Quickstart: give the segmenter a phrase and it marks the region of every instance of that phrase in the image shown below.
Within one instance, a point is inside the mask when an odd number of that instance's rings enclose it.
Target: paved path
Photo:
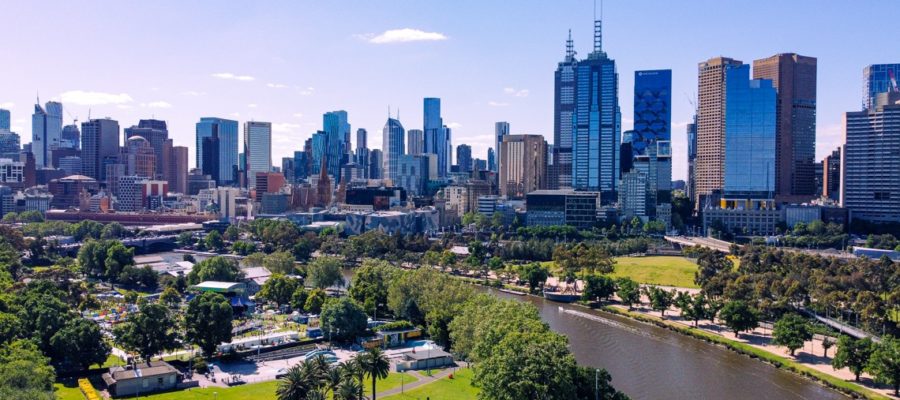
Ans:
[[[425,375],[422,371],[406,371],[415,376],[419,380],[405,385],[378,393],[377,397],[379,398],[401,393],[401,389],[404,392],[424,385],[432,383],[438,380],[443,379],[455,372],[460,368],[463,368],[467,365],[463,362],[457,362],[458,366],[456,367],[444,369],[437,373],[430,376]]]

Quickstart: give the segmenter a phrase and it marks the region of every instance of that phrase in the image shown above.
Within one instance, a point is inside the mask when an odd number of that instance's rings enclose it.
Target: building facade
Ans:
[[[132,137],[138,136],[146,139],[153,151],[156,163],[154,174],[149,178],[166,178],[169,173],[168,169],[171,163],[170,161],[172,144],[168,137],[167,122],[160,120],[151,119],[147,120],[140,120],[137,126],[128,127],[124,131],[126,141]]]
[[[788,53],[753,61],[753,79],[770,79],[776,91],[776,132],[775,163],[775,194],[778,202],[804,202],[812,199],[816,193],[814,168],[816,139],[816,100],[817,58]]]
[[[383,158],[382,162],[383,168],[383,178],[393,181],[398,179],[400,175],[400,159],[404,154],[404,140],[405,132],[403,127],[399,120],[389,117],[383,129]]]
[[[120,136],[119,125],[117,121],[106,118],[107,119],[93,119],[82,123],[82,159],[83,165],[82,170],[84,175],[102,181],[106,181],[106,165],[116,160],[120,150]]]
[[[716,57],[700,63],[698,67],[698,99],[696,120],[697,140],[696,155],[694,167],[694,199],[695,209],[703,209],[713,205],[708,200],[714,191],[720,191],[724,185],[725,129],[725,100],[726,72],[730,67],[743,65],[741,61],[725,57]]]
[[[522,199],[529,193],[533,191],[547,188],[547,143],[542,135],[505,135],[500,145],[501,151],[500,171],[499,176],[500,195],[515,199]]]
[[[863,71],[863,86],[864,88],[862,110],[875,108],[876,98],[879,93],[893,92],[900,93],[900,87],[897,82],[900,81],[900,63],[893,64],[875,64],[866,66]]]
[[[411,129],[407,131],[407,154],[412,155],[420,155],[424,153],[425,146],[424,143],[424,132],[419,129]]]
[[[822,164],[822,170],[823,174],[821,178],[822,186],[822,196],[833,201],[840,201],[841,169],[841,154],[842,148],[838,147],[823,159]]]
[[[256,173],[266,173],[271,171],[272,165],[272,126],[270,122],[249,121],[244,123],[244,155],[246,158],[246,169],[248,181],[248,187],[256,187]]]
[[[52,149],[60,146],[61,142],[63,104],[51,101],[45,104],[45,107],[41,107],[40,104],[35,104],[35,108],[32,118],[32,137],[31,150],[35,157],[36,167],[53,167],[50,162],[50,153]]]
[[[424,138],[424,153],[437,154],[438,164],[438,176],[442,178],[447,176],[450,168],[450,149],[449,130],[443,125],[443,121],[441,115],[441,102],[439,98],[425,98],[423,102],[424,104],[424,128],[423,132]],[[385,151],[385,159],[388,157],[387,151]]]
[[[235,170],[238,165],[238,121],[209,117],[203,117],[196,125],[196,164],[204,173],[212,176],[219,185],[226,185],[235,182]]]
[[[472,150],[470,146],[466,144],[462,144],[457,146],[456,155],[457,164],[460,172],[471,172],[473,168]]]

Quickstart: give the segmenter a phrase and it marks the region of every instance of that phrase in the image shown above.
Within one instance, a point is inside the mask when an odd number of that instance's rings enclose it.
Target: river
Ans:
[[[499,297],[529,302],[537,307],[543,320],[555,331],[564,334],[569,338],[571,349],[580,365],[604,368],[611,373],[613,385],[634,399],[729,399],[733,400],[782,399],[799,399],[814,400],[847,399],[844,395],[794,374],[714,345],[661,328],[607,313],[585,309],[581,307],[551,302],[539,297],[514,295],[493,291]],[[563,310],[573,310],[578,314],[559,311],[561,306]]]

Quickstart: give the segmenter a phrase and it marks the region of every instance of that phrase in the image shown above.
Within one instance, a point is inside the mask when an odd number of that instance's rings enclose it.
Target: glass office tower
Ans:
[[[900,79],[900,64],[875,64],[864,67],[863,76],[864,91],[863,96],[863,110],[874,109],[876,101],[876,96],[880,93],[891,92],[900,93],[900,85],[897,84]]]
[[[729,203],[725,208],[743,208],[748,209],[765,207],[774,199],[775,183],[776,109],[776,92],[770,80],[764,79],[750,80],[750,66],[746,65],[730,66],[726,72],[725,147],[724,202]]]
[[[235,170],[238,165],[238,133],[239,129],[237,121],[212,117],[203,117],[196,125],[196,164],[204,173],[215,172],[214,178],[219,186],[235,182]],[[205,154],[210,150],[215,150],[219,154]],[[216,165],[206,165],[214,162]],[[203,141],[207,142],[205,146]]]
[[[447,176],[450,167],[449,130],[444,126],[441,115],[441,104],[439,98],[424,98],[424,153],[436,154],[438,162],[438,176],[442,178]],[[387,151],[385,151],[385,161],[388,157]],[[384,174],[387,176],[387,169]]]

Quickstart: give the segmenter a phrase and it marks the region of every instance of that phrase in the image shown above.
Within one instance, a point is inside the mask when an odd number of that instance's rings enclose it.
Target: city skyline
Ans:
[[[187,145],[194,160],[194,126],[201,116],[273,122],[273,160],[292,155],[321,125],[319,116],[331,110],[346,109],[350,125],[375,131],[382,125],[388,106],[399,111],[404,126],[421,127],[422,98],[441,97],[443,123],[453,130],[453,145],[470,144],[475,158],[483,158],[494,141],[494,122],[510,121],[513,134],[540,134],[553,144],[553,68],[565,54],[565,39],[570,28],[579,59],[588,54],[592,40],[591,2],[572,2],[549,8],[538,2],[518,3],[514,9],[498,4],[469,4],[468,8],[439,4],[403,6],[393,2],[379,6],[361,4],[343,15],[351,29],[335,35],[313,18],[341,5],[303,4],[271,9],[244,4],[225,4],[208,11],[218,18],[197,19],[199,5],[179,5],[178,13],[163,5],[143,4],[124,6],[113,3],[87,11],[65,2],[42,8],[26,3],[9,4],[11,30],[22,34],[0,38],[0,44],[19,59],[5,66],[0,107],[12,110],[11,126],[26,142],[30,142],[30,117],[36,93],[43,101],[62,100],[64,125],[77,116],[80,121],[109,116],[125,127],[147,118],[166,120],[175,145]],[[763,5],[671,4],[650,1],[653,7],[607,2],[604,8],[604,48],[617,61],[620,88],[631,88],[634,70],[666,68],[673,70],[673,180],[686,178],[686,143],[683,129],[693,114],[689,99],[696,93],[696,63],[720,54],[747,61],[791,51],[819,59],[816,160],[831,152],[841,141],[843,112],[859,110],[864,66],[884,62],[882,46],[849,29],[820,30],[821,26],[852,26],[878,10],[876,4],[855,4],[811,14],[802,10],[812,2],[790,3],[784,15],[770,14],[765,21],[749,21],[742,16]],[[89,62],[57,63],[59,59],[76,60],[91,48],[105,48],[117,61],[101,65]],[[632,128],[630,90],[619,90],[623,132]],[[159,29],[132,25],[126,21],[161,13],[170,17]],[[541,16],[541,25],[534,25],[529,17],[501,30],[492,25],[501,16]],[[71,40],[58,43],[44,38],[57,29],[66,31]],[[719,25],[730,27],[714,36],[700,34]],[[368,146],[381,149],[380,135],[373,135]],[[636,21],[656,28],[640,30],[628,28]],[[69,29],[92,21],[93,30]],[[316,59],[336,59],[347,61],[322,63]],[[529,43],[526,50],[510,43]],[[235,57],[249,50],[252,57]],[[462,76],[466,79],[447,79],[443,76]]]

